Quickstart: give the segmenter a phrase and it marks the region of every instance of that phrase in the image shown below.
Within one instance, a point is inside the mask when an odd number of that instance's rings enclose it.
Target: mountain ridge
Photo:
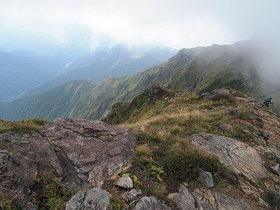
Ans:
[[[208,47],[201,47],[189,49],[182,49],[174,56],[164,63],[156,66],[145,71],[118,78],[108,77],[98,84],[90,91],[84,94],[84,99],[79,102],[79,111],[72,112],[71,117],[77,118],[94,119],[100,119],[106,115],[110,110],[112,105],[117,102],[125,102],[130,101],[136,96],[146,89],[150,87],[154,84],[158,84],[171,89],[180,89],[200,93],[223,87],[228,86],[246,93],[252,93],[255,98],[263,100],[264,91],[262,89],[266,83],[260,78],[256,65],[254,55],[254,49],[246,42],[240,42],[233,45],[216,45]],[[3,104],[0,113],[0,117],[4,118],[13,120],[18,119],[22,119],[16,117],[17,113],[13,107],[13,112],[7,108],[4,114]],[[274,86],[270,93],[273,98],[279,95],[280,86]],[[6,104],[6,106],[20,107],[22,99]],[[22,118],[29,117],[34,117],[29,115],[24,115],[26,110],[22,109]],[[279,109],[280,99],[275,101],[278,109]],[[26,102],[31,108],[32,106],[32,100]],[[52,119],[60,116],[55,114]],[[40,112],[45,113],[41,108]],[[39,103],[44,104],[44,100]]]

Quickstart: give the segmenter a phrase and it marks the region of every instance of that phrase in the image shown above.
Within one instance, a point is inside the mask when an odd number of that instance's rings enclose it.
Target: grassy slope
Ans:
[[[260,144],[259,143],[253,132],[255,126],[259,126],[251,119],[258,118],[261,114],[264,125],[263,129],[271,133],[270,144],[279,145],[279,135],[276,131],[280,126],[280,120],[262,108],[257,108],[252,105],[249,100],[245,103],[237,99],[233,96],[216,98],[216,100],[203,99],[194,94],[183,91],[178,91],[166,90],[164,96],[154,104],[149,104],[149,91],[148,89],[134,99],[131,103],[115,104],[109,115],[103,119],[105,122],[113,124],[121,124],[131,128],[137,133],[138,141],[135,156],[132,166],[127,172],[131,177],[136,176],[142,184],[140,187],[145,195],[153,195],[169,202],[166,198],[169,193],[176,192],[180,183],[187,182],[189,191],[195,189],[201,185],[197,180],[199,168],[201,168],[212,173],[214,177],[215,186],[214,190],[225,192],[231,194],[238,192],[238,196],[244,196],[240,190],[238,185],[231,171],[224,167],[215,156],[209,155],[207,152],[193,148],[188,142],[188,136],[201,132],[205,132],[223,136],[227,136],[244,142],[252,146]],[[219,125],[229,124],[233,127],[224,132],[218,129]],[[251,197],[245,196],[248,202],[255,206],[254,201]],[[238,110],[238,114],[229,114],[233,110]],[[236,96],[242,96],[238,92]],[[266,197],[265,192],[262,196]]]

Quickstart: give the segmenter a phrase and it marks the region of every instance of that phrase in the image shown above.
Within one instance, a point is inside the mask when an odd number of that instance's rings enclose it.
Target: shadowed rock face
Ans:
[[[35,183],[35,180],[38,174],[47,175],[57,177],[62,177],[62,180],[68,188],[95,187],[101,187],[104,181],[110,179],[115,179],[118,173],[130,166],[136,144],[136,138],[133,132],[124,127],[118,126],[111,126],[99,121],[78,120],[66,119],[58,119],[42,128],[39,134],[21,135],[8,133],[0,135],[0,147],[8,150],[0,152],[0,164],[2,165],[0,181],[1,185],[10,189],[13,194],[17,194],[26,200],[31,200],[33,194],[32,189]]]
[[[255,182],[259,179],[266,178],[268,177],[268,173],[263,165],[263,162],[260,156],[256,150],[246,144],[233,139],[222,136],[213,135],[213,134],[202,133],[200,134],[196,134],[192,135],[189,139],[192,145],[203,149],[217,156],[220,160],[223,163],[234,172],[238,174],[242,175],[251,181]]]

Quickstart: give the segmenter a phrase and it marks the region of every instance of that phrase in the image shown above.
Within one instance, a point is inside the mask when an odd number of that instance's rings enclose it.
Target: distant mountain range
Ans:
[[[276,105],[279,109],[280,99],[276,97],[280,97],[280,85],[269,84],[259,76],[254,55],[254,49],[246,42],[240,42],[233,45],[215,45],[208,47],[201,47],[189,49],[183,49],[165,63],[156,66],[145,71],[118,78],[108,77],[98,84],[89,80],[83,80],[67,83],[40,95],[22,98],[9,103],[0,104],[0,118],[12,120],[34,117],[38,117],[50,119],[54,119],[58,117],[66,117],[92,119],[99,119],[105,116],[111,108],[114,103],[130,101],[136,96],[146,89],[157,83],[165,87],[172,89],[181,89],[199,93],[226,86],[249,93],[262,100],[264,96],[269,95],[275,98]]]
[[[127,47],[122,45],[118,45],[112,48],[102,48],[97,50],[90,54],[68,63],[67,66],[67,72],[66,72],[55,79],[51,81],[45,83],[29,91],[26,95],[29,95],[41,93],[69,81],[83,79],[91,79],[98,82],[102,81],[105,78],[110,75],[111,76],[118,77],[134,73],[145,70],[168,60],[171,57],[177,53],[177,50],[169,48],[162,48],[158,47],[151,50],[146,51],[139,49],[134,48],[130,49]]]
[[[40,84],[53,79],[59,75],[65,68],[65,64],[63,60],[59,58],[49,58],[37,56],[28,56],[30,55],[22,56],[14,55],[9,53],[0,52],[0,100],[7,100],[11,98],[19,95],[31,89]]]

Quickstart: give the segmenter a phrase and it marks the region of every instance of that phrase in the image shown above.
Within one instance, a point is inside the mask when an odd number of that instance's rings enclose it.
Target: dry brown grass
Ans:
[[[152,154],[152,150],[148,145],[144,144],[145,145],[140,145],[136,147],[135,154],[137,156],[143,156],[150,157]]]

